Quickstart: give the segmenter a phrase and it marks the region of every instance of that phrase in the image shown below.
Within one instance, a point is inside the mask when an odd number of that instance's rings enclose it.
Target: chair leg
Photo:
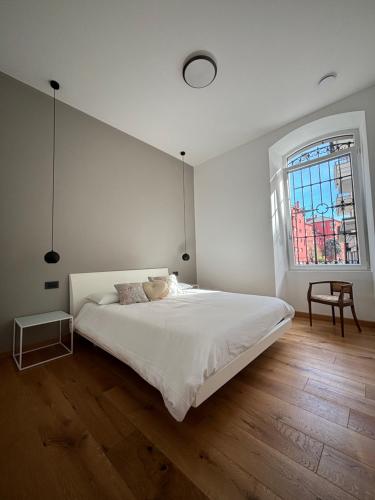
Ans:
[[[355,309],[353,304],[351,307],[351,309],[353,317],[354,320],[357,327],[359,331],[360,332],[361,332],[361,328],[357,317],[356,314]]]
[[[333,305],[332,307],[332,317],[333,325],[337,324],[336,323],[335,316],[335,309]]]
[[[343,309],[344,308],[340,307],[340,313],[341,329],[341,336],[344,337],[344,320]]]
[[[309,308],[309,316],[310,326],[312,326],[312,312],[311,301],[308,302]]]

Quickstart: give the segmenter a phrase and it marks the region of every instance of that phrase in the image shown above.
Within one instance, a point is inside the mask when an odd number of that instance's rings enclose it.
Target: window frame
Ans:
[[[369,270],[367,231],[365,214],[364,199],[363,174],[362,170],[360,134],[358,129],[352,129],[348,130],[341,130],[330,134],[314,137],[290,151],[283,158],[283,194],[286,201],[287,213],[285,219],[285,231],[289,269],[295,271],[330,271]],[[360,264],[347,264],[343,263],[333,264],[295,264],[294,259],[293,238],[291,208],[289,194],[289,185],[288,172],[297,171],[319,163],[323,163],[325,158],[333,159],[345,155],[350,155],[351,160],[352,174],[354,193],[353,192],[356,213],[357,231],[358,251]],[[324,157],[306,161],[298,165],[288,167],[288,158],[309,146],[318,143],[327,139],[339,138],[346,135],[353,135],[354,139],[354,147],[332,153]]]

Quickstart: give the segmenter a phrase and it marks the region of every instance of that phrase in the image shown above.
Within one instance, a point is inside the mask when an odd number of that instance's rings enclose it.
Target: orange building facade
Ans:
[[[305,219],[304,212],[298,202],[291,209],[292,231],[292,235],[294,259],[295,264],[336,263],[341,263],[345,262],[345,243],[342,236],[340,235],[341,221],[336,219],[322,217],[320,216],[316,219]]]

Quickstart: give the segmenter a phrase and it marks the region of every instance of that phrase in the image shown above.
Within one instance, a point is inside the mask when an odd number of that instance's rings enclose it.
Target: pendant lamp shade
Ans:
[[[51,264],[57,263],[60,259],[60,255],[56,252],[52,250],[51,250],[47,252],[44,257],[45,262]]]
[[[56,98],[55,93],[60,87],[59,83],[55,80],[51,80],[50,85],[53,90],[53,130],[52,163],[52,194],[51,227],[51,250],[44,255],[44,259],[46,263],[53,264],[57,263],[60,259],[60,255],[53,249],[54,241],[54,205],[55,183],[55,149],[56,115]]]
[[[190,260],[190,256],[187,252],[187,248],[186,229],[186,206],[185,185],[185,163],[184,161],[185,153],[186,152],[182,151],[180,153],[182,161],[182,170],[183,168],[182,177],[183,196],[184,210],[184,252],[182,256],[182,260],[184,261],[188,261]]]

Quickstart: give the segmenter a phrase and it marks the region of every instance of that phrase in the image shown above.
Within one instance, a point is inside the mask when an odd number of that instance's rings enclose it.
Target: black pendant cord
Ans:
[[[51,228],[51,250],[46,253],[44,257],[45,262],[49,264],[56,264],[60,259],[60,255],[54,251],[54,223],[55,201],[55,156],[56,134],[56,92],[60,87],[59,83],[55,80],[51,80],[50,85],[53,90],[53,130],[52,153],[52,187]]]
[[[182,156],[183,169],[183,190],[184,210],[184,230],[185,254],[186,252],[187,247],[186,228],[186,205],[185,186],[185,167],[184,156]]]
[[[186,226],[186,203],[185,182],[185,164],[184,160],[185,152],[181,150],[182,166],[182,183],[183,187],[184,219],[184,252],[182,256],[182,260],[186,261],[190,260],[190,256],[187,252],[187,247]]]
[[[56,125],[56,98],[55,96],[56,90],[54,87],[53,92],[53,103],[54,101],[53,108],[53,149],[52,172],[52,209],[51,214],[52,212],[51,231],[51,246],[52,252],[54,247],[54,209],[55,187],[55,139],[56,133],[55,135]]]

